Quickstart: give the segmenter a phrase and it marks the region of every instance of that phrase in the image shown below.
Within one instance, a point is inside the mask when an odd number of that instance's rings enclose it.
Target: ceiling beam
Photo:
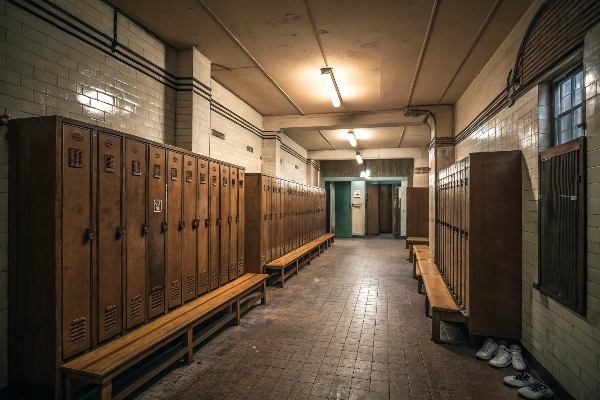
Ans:
[[[263,118],[263,127],[264,131],[274,131],[314,130],[347,129],[377,127],[412,126],[424,126],[423,117],[406,117],[403,110],[396,110],[377,112],[339,113],[314,114],[302,116],[293,115],[279,116],[269,116]]]

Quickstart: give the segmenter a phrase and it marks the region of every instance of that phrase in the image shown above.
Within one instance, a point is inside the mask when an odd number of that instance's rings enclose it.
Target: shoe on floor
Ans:
[[[476,353],[476,357],[483,360],[489,360],[497,353],[498,349],[498,345],[493,339],[489,338],[488,337],[486,341],[480,350]]]
[[[538,381],[526,372],[516,375],[510,375],[503,378],[505,383],[510,386],[517,387],[521,388],[531,386],[538,382]]]
[[[506,367],[511,364],[512,358],[511,354],[508,350],[505,345],[500,345],[496,354],[494,358],[489,361],[489,364],[494,367],[501,368]]]
[[[528,387],[519,388],[518,393],[526,398],[531,399],[538,399],[544,397],[549,398],[553,397],[553,393],[551,389],[550,389],[544,384],[538,382]]]
[[[510,346],[509,350],[511,354],[513,368],[518,371],[524,371],[528,368],[522,356],[521,350],[519,346],[514,344]]]

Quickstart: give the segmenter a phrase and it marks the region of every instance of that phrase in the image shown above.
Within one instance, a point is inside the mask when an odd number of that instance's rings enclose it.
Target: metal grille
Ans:
[[[243,258],[240,258],[238,261],[238,276],[244,274],[244,271]]]
[[[86,332],[86,319],[83,317],[72,321],[70,327],[70,332],[71,344],[75,344],[85,340]]]
[[[229,272],[228,264],[224,264],[222,268],[221,274],[222,272],[222,278],[225,280],[227,280],[229,274],[228,270]]]
[[[69,166],[75,168],[82,168],[82,160],[83,152],[81,149],[69,148]]]
[[[151,293],[151,308],[152,310],[160,308],[162,305],[162,288]]]
[[[187,293],[193,293],[195,288],[195,282],[194,275],[191,275],[187,277]]]
[[[133,297],[131,301],[131,319],[135,319],[141,315],[141,296],[139,295],[134,297]]]
[[[211,281],[212,284],[218,284],[219,278],[219,274],[218,270],[216,270],[212,272]]]
[[[204,271],[200,274],[199,281],[199,285],[202,287],[206,286],[208,282],[208,275],[206,271]]]
[[[105,310],[105,328],[104,326],[105,331],[107,331],[117,326],[117,309],[116,305],[112,305],[114,306],[107,307]]]
[[[176,280],[172,282],[171,293],[172,291],[172,300],[177,300],[180,296],[180,282],[177,280]]]
[[[116,169],[115,168],[115,159],[114,155],[109,155],[107,153],[104,157],[104,166],[105,172],[111,173],[115,173]]]

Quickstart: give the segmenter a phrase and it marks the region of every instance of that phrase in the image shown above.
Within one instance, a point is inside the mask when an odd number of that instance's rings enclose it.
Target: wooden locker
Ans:
[[[97,307],[98,323],[96,327],[99,343],[109,339],[122,332],[123,322],[123,282],[122,277],[123,239],[125,232],[122,217],[122,137],[98,131],[97,161],[97,175],[98,187],[97,192],[98,212],[96,216],[98,254],[96,286],[98,298]]]
[[[264,182],[263,182],[265,198],[265,209],[264,218],[265,222],[264,227],[264,256],[265,254],[264,264],[265,264],[271,261],[271,234],[272,226],[271,228],[272,216],[272,197],[271,193],[272,189],[272,179],[268,176],[263,176]]]
[[[230,203],[229,206],[229,246],[229,279],[230,281],[237,278],[238,274],[238,269],[237,265],[238,261],[238,226],[239,222],[238,201],[238,168],[230,167],[229,198]]]
[[[289,219],[288,214],[290,210],[289,203],[289,181],[285,180],[282,183],[282,203],[283,205],[282,232],[284,243],[284,254],[290,252],[289,234],[290,235],[289,229],[284,229],[288,224]]]
[[[197,295],[201,295],[209,291],[209,279],[210,251],[211,247],[210,234],[211,225],[210,221],[210,199],[209,195],[210,185],[210,178],[209,161],[202,159],[198,159],[197,164],[198,200],[197,199],[198,208],[198,212],[197,216],[198,220],[197,251],[198,260],[197,269],[197,277],[198,281],[197,288]]]
[[[264,248],[265,231],[264,227],[266,224],[265,218],[266,190],[263,184],[265,177],[260,174],[254,174],[245,174],[243,195],[244,197],[244,237],[243,241],[244,255],[244,268],[245,272],[258,273],[263,273],[263,269],[265,257]]]
[[[209,163],[210,185],[209,200],[210,216],[208,220],[208,224],[210,229],[210,249],[209,253],[210,261],[209,266],[210,286],[210,290],[213,290],[219,287],[219,271],[220,249],[219,245],[220,241],[220,219],[220,210],[220,167],[218,163],[212,161]]]
[[[278,258],[279,258],[278,237],[277,223],[278,207],[278,203],[277,190],[279,178],[271,177],[271,212],[269,217],[269,221],[270,229],[269,227],[270,237],[270,255],[271,253],[270,262]]]
[[[62,173],[62,251],[62,336],[63,358],[66,359],[90,348],[92,328],[91,309],[91,289],[93,249],[95,242],[96,232],[92,214],[94,203],[92,195],[93,171],[93,134],[92,130],[66,124],[63,126]]]
[[[238,214],[236,219],[238,222],[238,241],[237,246],[238,250],[237,253],[238,259],[237,263],[238,271],[238,277],[245,273],[245,260],[244,254],[245,250],[244,246],[245,218],[245,171],[242,169],[238,169]]]
[[[229,248],[230,230],[232,222],[232,218],[229,211],[230,205],[229,167],[225,165],[221,165],[220,168],[221,172],[220,191],[220,255],[220,285],[223,285],[229,281]]]
[[[182,219],[182,166],[183,156],[176,152],[169,150],[167,153],[167,169],[165,179],[167,183],[167,201],[166,205],[167,229],[165,233],[166,241],[166,267],[167,287],[166,294],[168,309],[182,305],[182,236],[185,225]]]
[[[168,229],[166,218],[166,182],[167,178],[166,167],[166,150],[156,146],[149,146],[148,205],[148,229],[146,241],[146,248],[148,275],[148,303],[149,308],[148,315],[150,319],[162,314],[165,310],[165,234]]]
[[[125,241],[125,294],[126,328],[131,329],[144,322],[147,318],[147,290],[146,261],[146,236],[149,228],[147,224],[147,209],[146,205],[147,199],[146,182],[148,175],[148,165],[147,160],[148,148],[146,144],[126,138],[126,145],[124,166],[125,176],[125,196],[126,202],[125,225],[126,230]]]
[[[197,158],[186,154],[183,158],[181,184],[183,188],[182,219],[183,224],[181,224],[182,234],[182,263],[183,303],[196,298],[197,278],[197,269],[198,232],[200,225],[198,216],[197,205],[198,192],[197,183]]]

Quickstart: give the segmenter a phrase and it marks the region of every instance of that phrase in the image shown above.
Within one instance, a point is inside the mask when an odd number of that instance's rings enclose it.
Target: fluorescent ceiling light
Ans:
[[[349,130],[347,134],[348,140],[352,147],[356,147],[357,145],[357,141],[354,133],[353,130]]]
[[[370,170],[366,169],[368,170],[365,170],[365,176],[368,178],[370,178]]]
[[[364,178],[366,177],[366,173],[365,171],[361,171],[360,176],[360,177]]]
[[[332,103],[334,107],[339,107],[341,104],[341,100],[338,92],[334,83],[333,74],[331,68],[321,68],[321,77],[328,93],[329,93]]]
[[[357,151],[356,154],[356,159],[358,163],[358,164],[362,164],[363,162],[362,158],[360,154],[361,153]]]

